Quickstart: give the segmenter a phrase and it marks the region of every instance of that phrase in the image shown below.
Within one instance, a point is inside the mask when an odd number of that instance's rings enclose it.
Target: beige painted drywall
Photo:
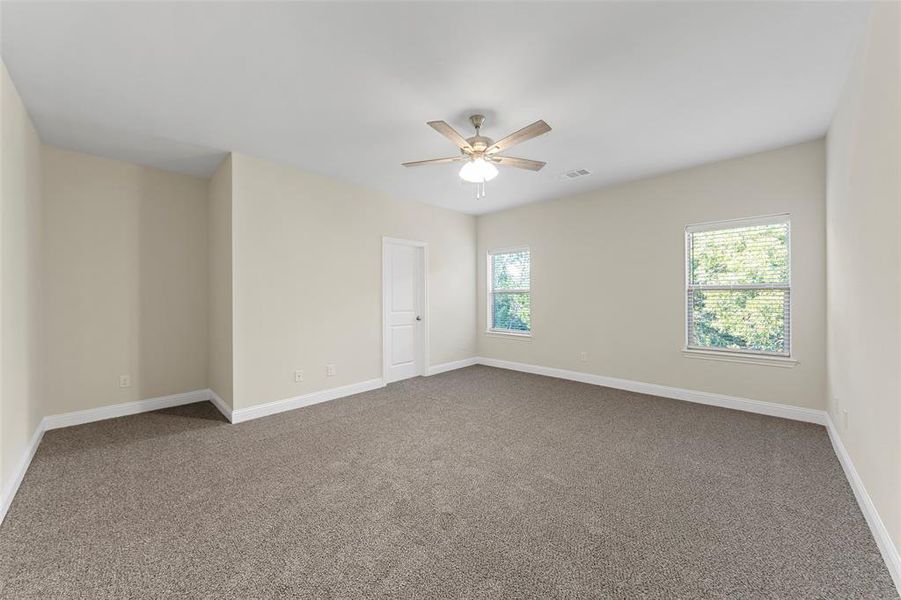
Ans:
[[[208,206],[209,278],[209,387],[231,408],[233,400],[232,295],[232,181],[231,155],[222,162],[210,180]]]
[[[68,151],[44,145],[42,155],[44,204],[47,359],[41,374],[46,383],[46,414],[56,414],[207,388],[208,355],[207,350],[208,305],[207,180]],[[119,388],[119,375],[131,376],[131,388]]]
[[[475,229],[473,217],[415,202],[398,201],[379,193],[240,154],[232,154],[234,197],[234,368],[236,409],[381,377],[381,255],[382,235],[417,240],[429,243],[429,289],[430,363],[434,365],[475,356]],[[336,364],[337,374],[327,379],[325,370],[328,363]],[[305,370],[304,382],[294,383],[294,370]]]
[[[827,299],[829,412],[861,478],[897,547],[901,547],[901,336],[901,136],[901,79],[899,61],[900,5],[885,3],[875,6],[827,137],[828,159],[827,238],[828,274]],[[846,426],[842,410],[848,410]]]
[[[825,408],[825,335],[824,146],[821,140],[651,178],[564,199],[481,216],[478,220],[479,318],[478,348],[482,356],[817,409]],[[689,224],[781,213],[792,213],[793,355],[801,362],[793,368],[715,362],[684,357],[684,227]],[[532,263],[532,339],[512,338],[486,334],[486,254],[490,249],[529,245]]]
[[[42,369],[40,340],[41,316],[41,195],[40,140],[5,67],[0,63],[0,170],[0,307],[0,414],[0,472],[3,497],[42,417],[40,398]]]

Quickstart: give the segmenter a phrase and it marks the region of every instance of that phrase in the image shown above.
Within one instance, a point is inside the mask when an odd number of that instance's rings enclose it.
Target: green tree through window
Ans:
[[[489,301],[489,326],[491,330],[527,333],[531,331],[530,290],[530,252],[526,249],[513,251],[489,253],[490,286]]]
[[[789,249],[790,227],[787,217],[745,224],[737,223],[723,224],[719,227],[686,228],[686,247],[688,272],[687,293],[688,346],[692,348],[719,349],[788,355],[790,347],[790,268]]]

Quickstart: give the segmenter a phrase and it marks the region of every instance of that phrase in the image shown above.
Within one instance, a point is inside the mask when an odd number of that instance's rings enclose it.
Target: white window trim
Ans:
[[[783,367],[793,367],[801,363],[794,356],[793,318],[794,314],[794,295],[792,291],[792,230],[790,212],[756,217],[731,219],[686,225],[684,234],[683,249],[684,287],[683,293],[684,305],[683,317],[684,321],[684,344],[682,350],[683,357],[688,358]],[[744,289],[783,289],[788,291],[789,309],[788,354],[726,348],[703,347],[690,345],[688,293],[690,285],[688,259],[688,246],[690,234],[707,231],[775,224],[786,223],[788,230],[788,284],[754,284],[711,286],[703,286],[707,289],[739,290]]]
[[[737,363],[764,365],[791,368],[800,364],[798,360],[788,356],[749,352],[726,349],[706,349],[684,347],[682,351],[684,357],[688,358]]]
[[[519,339],[530,340],[533,336],[531,331],[527,332],[519,332],[514,330],[510,330],[486,328],[485,335],[490,336],[494,336],[508,338],[515,338]]]
[[[531,252],[530,247],[526,245],[518,246],[489,249],[486,255],[486,327],[485,334],[491,336],[506,337],[527,340],[532,338],[533,327],[530,324],[530,330],[525,332],[514,330],[491,328],[492,316],[491,312],[493,292],[492,277],[492,263],[491,259],[493,255],[528,251],[530,256],[530,287],[528,290],[524,289],[519,289],[503,290],[503,293],[529,293],[530,299],[530,316],[534,306],[531,291]]]
[[[791,217],[790,213],[780,213],[755,217],[739,218],[699,223],[688,225],[685,228],[686,233],[694,233],[715,230],[775,224],[789,222]]]

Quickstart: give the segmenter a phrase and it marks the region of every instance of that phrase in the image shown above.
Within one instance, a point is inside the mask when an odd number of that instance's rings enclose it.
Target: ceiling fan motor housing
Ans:
[[[495,143],[493,139],[480,135],[480,130],[485,120],[485,116],[478,114],[473,114],[469,119],[476,130],[476,135],[467,139],[467,141],[475,152],[476,155],[483,153]]]
[[[494,140],[485,136],[477,135],[466,139],[467,141],[475,152],[479,154],[483,153],[494,144]]]

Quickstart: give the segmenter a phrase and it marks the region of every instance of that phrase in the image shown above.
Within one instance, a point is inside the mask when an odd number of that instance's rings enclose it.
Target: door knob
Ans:
[[[421,316],[417,315],[416,318],[417,321],[421,321],[422,320]]]

